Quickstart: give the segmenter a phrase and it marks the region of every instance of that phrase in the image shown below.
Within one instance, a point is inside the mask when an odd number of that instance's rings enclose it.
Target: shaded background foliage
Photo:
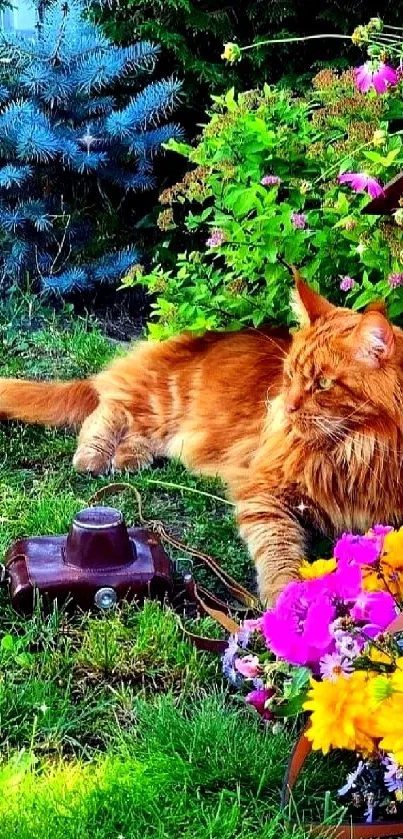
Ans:
[[[159,69],[164,74],[176,73],[183,80],[184,104],[178,114],[190,138],[198,132],[198,125],[211,101],[211,94],[220,94],[232,86],[238,91],[280,81],[298,88],[307,83],[313,72],[330,63],[334,66],[345,67],[357,57],[357,49],[348,42],[320,39],[308,42],[266,46],[245,52],[241,63],[229,67],[220,58],[223,42],[236,41],[241,45],[247,45],[262,39],[330,33],[351,34],[355,27],[380,12],[390,24],[400,24],[403,10],[403,0],[383,2],[381,10],[377,0],[353,0],[347,4],[341,0],[286,0],[232,0],[119,0],[96,0],[93,11],[109,37],[118,44],[129,44],[134,36],[157,41],[162,47]]]

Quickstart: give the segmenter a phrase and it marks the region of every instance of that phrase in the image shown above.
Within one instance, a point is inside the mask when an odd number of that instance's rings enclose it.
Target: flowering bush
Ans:
[[[158,263],[146,276],[129,276],[127,283],[144,282],[154,296],[153,313],[158,322],[153,322],[149,331],[157,338],[187,327],[193,330],[259,324],[267,319],[286,324],[292,318],[289,306],[289,273],[283,261],[300,265],[307,280],[335,302],[360,307],[380,297],[387,301],[392,318],[403,314],[403,208],[391,218],[360,214],[369,199],[382,193],[383,185],[403,168],[402,130],[396,129],[403,112],[402,84],[392,35],[377,32],[372,24],[359,42],[370,51],[369,60],[356,69],[340,73],[327,69],[319,72],[305,96],[296,96],[289,90],[270,86],[235,96],[233,89],[222,97],[215,97],[212,114],[196,147],[174,142],[169,146],[187,158],[193,167],[181,182],[162,193],[159,226],[167,233]],[[241,51],[227,47],[222,55],[231,60],[238,60]],[[180,252],[173,265],[172,250]]]
[[[403,800],[403,660],[401,635],[387,632],[403,600],[403,528],[399,531],[377,525],[365,537],[346,533],[335,545],[333,559],[302,564],[300,581],[291,582],[280,596],[274,608],[264,613],[260,619],[244,621],[236,635],[232,635],[222,661],[224,673],[233,685],[246,693],[245,699],[269,725],[278,725],[282,719],[305,711],[310,715],[306,734],[314,749],[326,753],[334,749],[345,749],[359,753],[360,759],[357,767],[338,793],[351,812],[363,815],[370,822],[376,816],[395,816]]]

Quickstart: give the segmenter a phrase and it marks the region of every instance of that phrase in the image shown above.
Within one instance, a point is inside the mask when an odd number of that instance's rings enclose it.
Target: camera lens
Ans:
[[[108,610],[112,608],[116,605],[117,599],[116,591],[112,588],[108,587],[104,587],[97,590],[94,599],[95,605],[99,608],[103,610]]]

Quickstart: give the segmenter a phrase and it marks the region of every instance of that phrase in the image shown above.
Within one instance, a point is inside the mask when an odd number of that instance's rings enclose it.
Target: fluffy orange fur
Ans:
[[[56,425],[81,425],[74,461],[75,468],[99,474],[115,469],[137,469],[150,463],[155,456],[178,457],[189,469],[223,478],[236,505],[240,531],[255,561],[261,599],[270,603],[289,580],[295,577],[308,546],[308,536],[317,530],[333,538],[345,529],[364,530],[377,521],[394,524],[401,520],[403,505],[402,475],[403,453],[403,331],[392,325],[378,306],[361,314],[333,306],[297,279],[296,302],[303,327],[292,336],[280,330],[245,330],[238,333],[207,334],[203,337],[181,335],[160,343],[142,343],[89,381],[44,383],[6,379],[0,380],[0,417]]]

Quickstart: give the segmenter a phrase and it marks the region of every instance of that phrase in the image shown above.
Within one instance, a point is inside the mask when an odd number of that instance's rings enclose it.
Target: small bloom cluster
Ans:
[[[266,175],[261,179],[260,183],[265,186],[276,186],[280,185],[281,181],[281,178],[277,176],[273,175]]]
[[[225,232],[218,228],[213,228],[210,236],[206,241],[206,246],[209,248],[213,248],[221,246],[225,240]]]
[[[350,775],[339,795],[359,801],[363,817],[370,822],[376,813],[392,813],[403,799],[403,658],[400,637],[388,632],[403,601],[403,530],[377,524],[366,535],[344,534],[335,545],[332,559],[303,564],[300,572],[302,580],[289,583],[279,597],[274,608],[268,610],[257,621],[246,621],[230,640],[223,661],[224,672],[236,688],[247,687],[247,703],[253,706],[264,720],[272,723],[304,710],[310,713],[310,727],[305,731],[315,750],[345,749],[360,753],[361,759],[356,771]],[[374,793],[367,778],[376,776],[381,793]]]
[[[351,277],[347,275],[346,276],[340,277],[340,289],[344,292],[348,292],[353,289],[356,284],[355,280]]]
[[[301,213],[292,213],[291,216],[291,221],[294,227],[298,229],[305,229],[307,226],[307,218],[305,214]]]
[[[403,284],[403,273],[399,272],[392,272],[388,277],[388,282],[389,286],[393,289],[395,289],[402,286]]]

